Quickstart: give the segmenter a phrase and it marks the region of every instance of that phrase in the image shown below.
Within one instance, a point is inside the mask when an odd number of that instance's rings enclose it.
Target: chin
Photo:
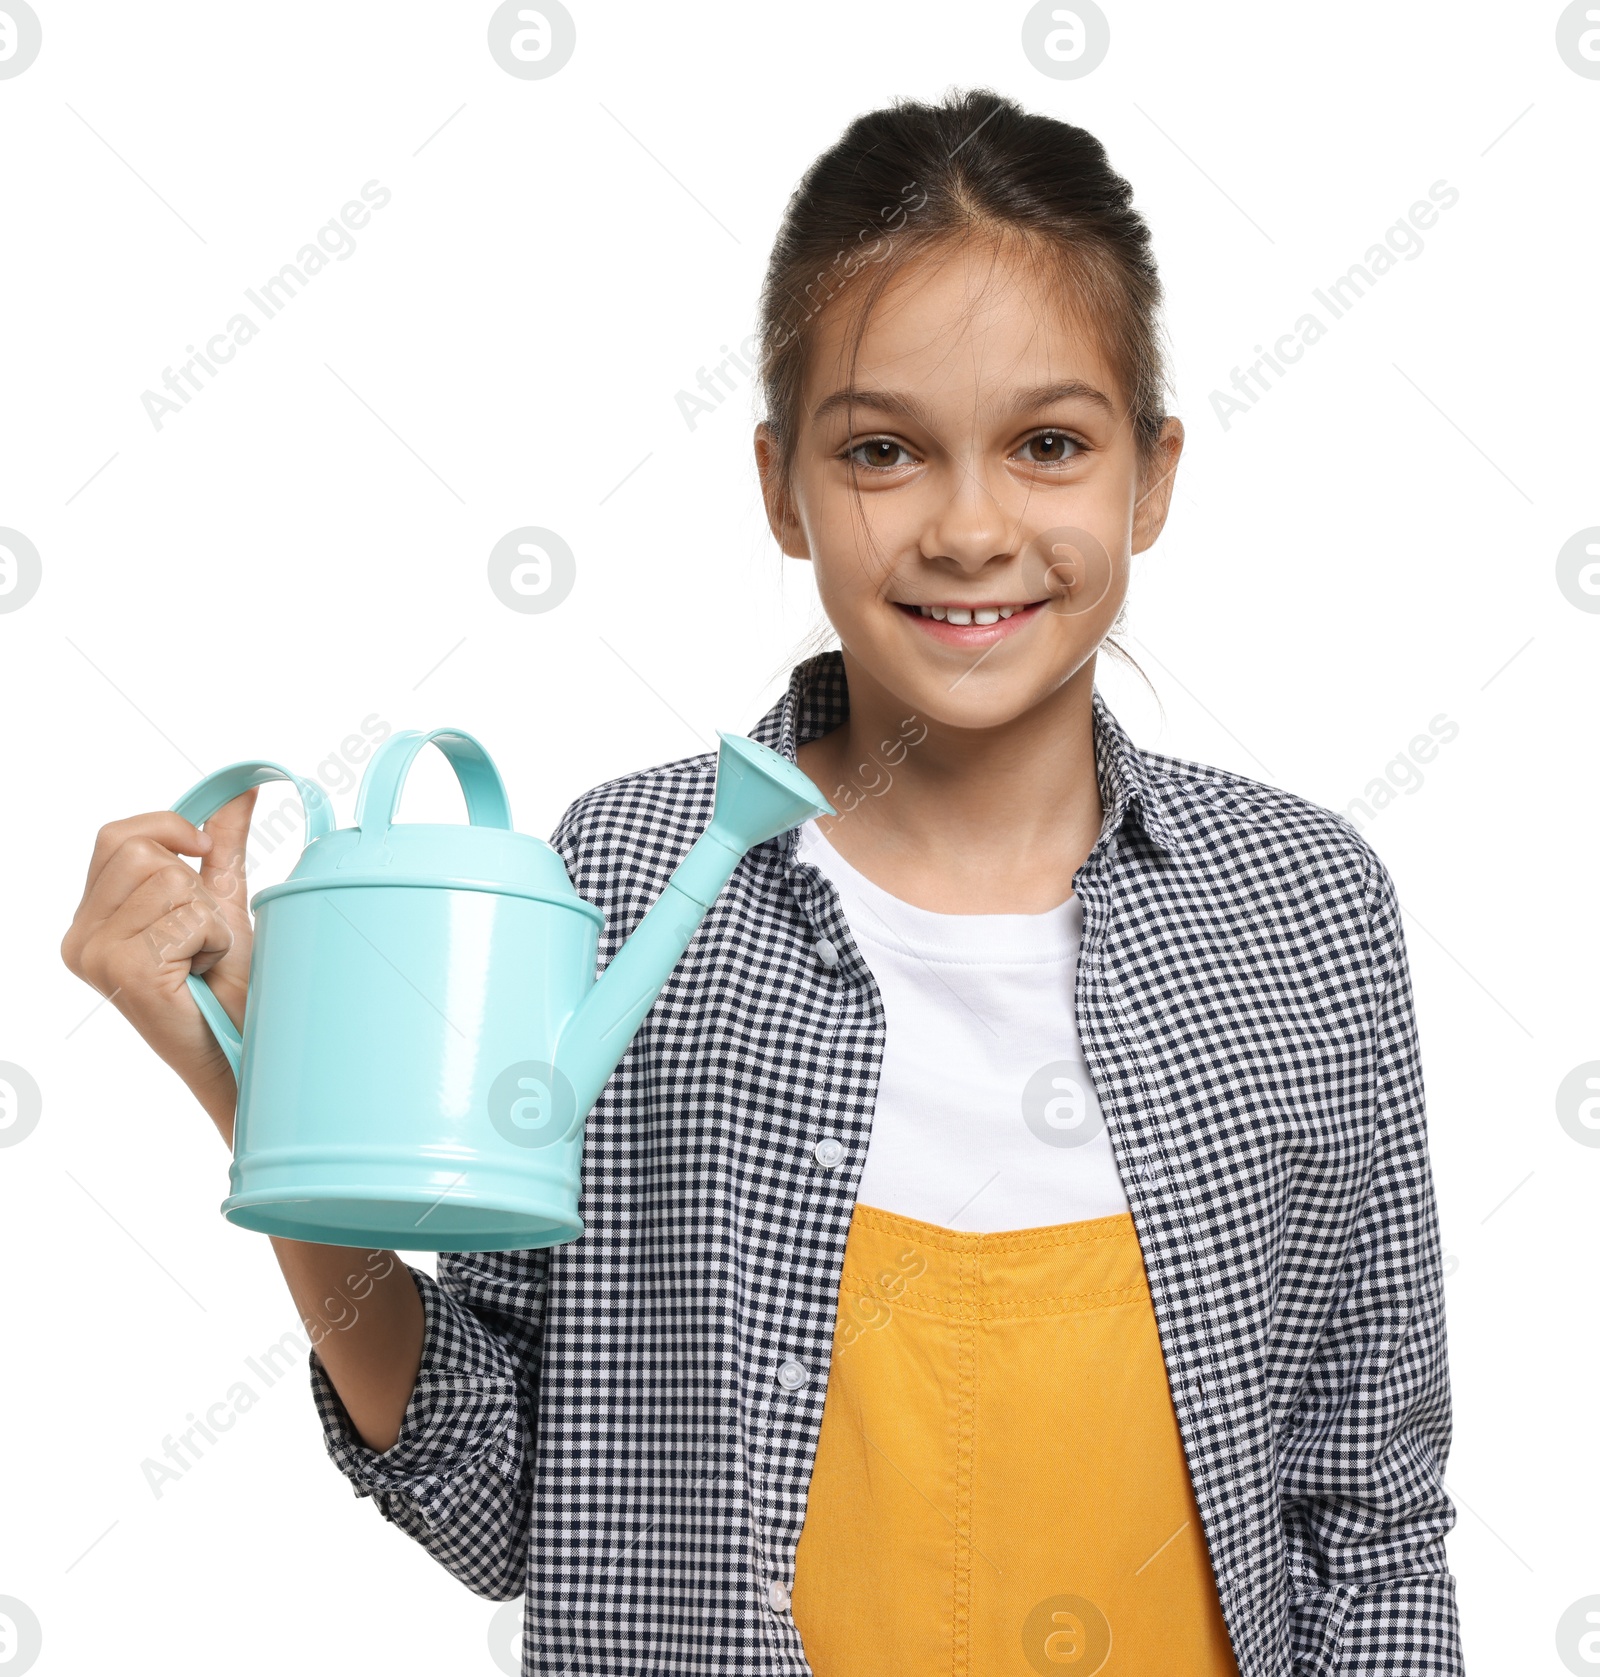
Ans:
[[[905,705],[906,714],[947,727],[981,731],[1001,728],[1021,718],[1065,684],[1085,660],[1065,655],[1058,662],[1041,660],[1037,653],[1023,658],[1002,643],[984,656],[946,648],[930,648],[930,653],[908,658],[902,648],[874,648],[864,657],[856,649],[862,642],[841,640],[847,657],[871,680]]]

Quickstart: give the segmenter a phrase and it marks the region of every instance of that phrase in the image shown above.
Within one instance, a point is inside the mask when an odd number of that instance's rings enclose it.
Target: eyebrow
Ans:
[[[916,398],[906,393],[884,390],[846,388],[834,392],[819,402],[812,415],[813,424],[821,421],[839,409],[854,405],[902,415],[931,429],[931,420],[924,405]],[[1103,392],[1082,380],[1068,380],[1019,392],[1014,403],[1017,411],[1035,410],[1059,401],[1077,399],[1099,406],[1108,417],[1114,416],[1115,410],[1112,402]]]

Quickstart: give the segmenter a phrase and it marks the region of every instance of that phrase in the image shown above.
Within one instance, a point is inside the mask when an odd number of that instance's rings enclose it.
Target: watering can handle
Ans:
[[[334,815],[330,801],[318,782],[302,779],[283,766],[270,761],[246,760],[225,766],[202,779],[170,807],[198,827],[231,800],[252,787],[280,780],[294,784],[304,808],[308,844],[334,830]],[[187,978],[188,989],[237,1077],[242,1058],[242,1037],[211,988],[202,978],[192,973]]]
[[[372,841],[381,843],[394,818],[404,780],[418,752],[429,743],[436,745],[452,766],[464,794],[471,825],[511,830],[512,821],[506,789],[499,773],[483,746],[472,736],[458,729],[441,728],[425,733],[413,729],[396,733],[383,743],[368,765],[358,796],[354,823],[362,831],[362,845]]]

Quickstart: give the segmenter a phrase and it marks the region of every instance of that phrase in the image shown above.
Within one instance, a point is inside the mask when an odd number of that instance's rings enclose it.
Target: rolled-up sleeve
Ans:
[[[311,1384],[329,1455],[360,1497],[370,1497],[379,1510],[475,1593],[492,1600],[509,1600],[523,1592],[529,1513],[534,1403],[538,1379],[548,1250],[438,1255],[438,1278],[407,1264],[421,1298],[425,1318],[422,1359],[395,1444],[381,1453],[363,1443],[314,1348],[308,1356]]]
[[[1444,1544],[1456,1516],[1442,1482],[1452,1429],[1438,1220],[1427,1148],[1423,1081],[1409,969],[1397,895],[1390,875],[1369,848],[1366,858],[1373,975],[1371,1125],[1364,1198],[1344,1260],[1339,1293],[1281,1451],[1280,1470],[1294,1594],[1295,1672],[1323,1677],[1460,1677],[1463,1670],[1454,1586]]]

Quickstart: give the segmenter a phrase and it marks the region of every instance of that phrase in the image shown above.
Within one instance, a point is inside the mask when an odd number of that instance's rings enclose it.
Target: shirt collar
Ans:
[[[1102,838],[1116,830],[1131,810],[1148,836],[1164,851],[1181,850],[1183,842],[1145,757],[1127,736],[1096,686],[1093,693],[1092,709],[1096,764],[1104,816]],[[844,722],[849,712],[848,688],[842,651],[831,648],[799,662],[792,671],[787,689],[751,732],[753,738],[796,763],[798,746],[833,730]],[[797,833],[792,829],[784,841],[785,860],[791,856]]]

